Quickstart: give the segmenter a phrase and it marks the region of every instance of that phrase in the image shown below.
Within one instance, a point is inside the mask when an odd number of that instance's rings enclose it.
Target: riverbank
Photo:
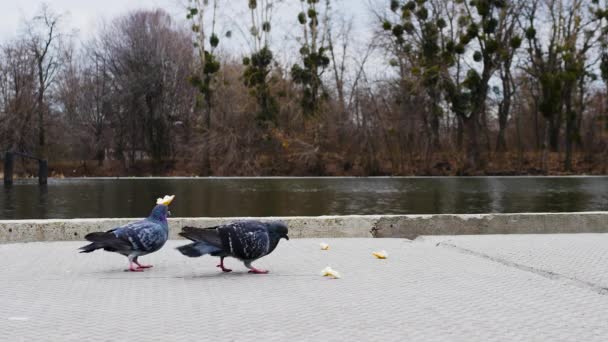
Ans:
[[[542,155],[539,151],[522,153],[507,152],[492,154],[484,168],[479,170],[465,169],[465,156],[457,153],[437,153],[433,155],[409,155],[408,160],[398,167],[388,160],[378,160],[373,169],[366,165],[363,159],[348,163],[334,155],[319,155],[315,165],[301,164],[297,161],[277,160],[269,156],[260,157],[260,162],[246,167],[234,167],[227,169],[214,169],[212,162],[211,176],[389,176],[504,176],[527,175],[606,175],[608,171],[608,161],[604,158],[596,158],[584,153],[575,153],[573,157],[573,165],[571,170],[565,170],[563,166],[563,153],[547,153],[545,166],[542,162]],[[150,160],[137,160],[131,163],[115,160],[106,160],[101,163],[95,160],[59,161],[51,159],[49,163],[49,176],[53,178],[76,177],[136,177],[163,176],[167,177],[182,176],[188,177],[204,175],[197,160],[185,159],[178,159],[154,163]],[[16,164],[15,177],[22,178],[36,177],[38,164],[25,161]],[[2,165],[0,165],[0,175],[2,172]]]
[[[608,212],[586,212],[584,213],[527,213],[505,214],[429,215],[360,215],[304,217],[266,217],[261,220],[283,219],[289,226],[291,238],[402,238],[413,239],[422,235],[532,234],[571,233],[608,233]],[[135,220],[126,218],[106,219],[93,219],[39,220],[8,220],[0,221],[0,243],[54,241],[81,241],[86,234],[95,231],[104,231]],[[170,239],[179,239],[178,233],[184,225],[208,227],[244,218],[229,217],[231,218],[169,218]]]

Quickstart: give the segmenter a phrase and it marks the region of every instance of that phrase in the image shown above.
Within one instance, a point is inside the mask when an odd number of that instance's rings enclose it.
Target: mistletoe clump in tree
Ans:
[[[516,52],[522,44],[522,39],[520,35],[519,22],[525,1],[519,0],[506,1],[502,0],[474,0],[467,2],[458,0],[462,7],[461,15],[458,19],[458,25],[462,28],[455,49],[455,53],[464,54],[467,45],[473,52],[472,57],[474,64],[469,68],[463,81],[453,80],[445,84],[449,99],[455,112],[464,120],[468,128],[468,154],[470,166],[478,165],[483,166],[485,161],[478,146],[480,122],[485,122],[487,113],[486,104],[490,87],[490,81],[498,70],[502,87],[493,87],[494,94],[500,95],[498,113],[499,129],[496,148],[500,151],[506,150],[505,131],[511,108],[511,100],[514,95],[515,87],[511,71]]]
[[[486,114],[486,102],[489,90],[489,83],[496,71],[506,64],[509,69],[515,52],[520,47],[522,40],[514,30],[515,24],[520,13],[520,2],[516,1],[494,0],[472,0],[468,2],[459,0],[463,7],[463,13],[458,22],[467,30],[460,35],[459,42],[456,46],[457,52],[462,53],[462,47],[469,45],[474,49],[473,59],[476,64],[468,70],[465,78],[462,83],[450,82],[447,88],[449,99],[455,111],[466,123],[468,141],[467,148],[468,163],[470,167],[483,167],[486,163],[479,147],[480,135],[480,125]],[[503,86],[508,83],[510,89],[503,89],[506,93],[502,96],[512,96],[512,82],[503,80]]]
[[[209,4],[207,0],[192,0],[188,9],[187,19],[192,23],[191,29],[194,35],[194,46],[197,50],[199,58],[199,70],[190,77],[189,82],[198,89],[200,94],[197,98],[196,107],[203,108],[204,116],[204,143],[202,161],[202,174],[207,175],[211,173],[210,156],[210,140],[211,122],[213,107],[213,88],[212,86],[214,78],[220,69],[220,64],[215,55],[214,51],[219,44],[219,38],[215,32],[215,17],[217,9],[217,0],[213,2],[213,6],[211,30],[211,34],[206,34],[205,27],[205,13]]]
[[[399,48],[399,52],[407,57],[412,67],[412,71],[425,93],[430,122],[433,145],[438,147],[439,125],[443,110],[439,100],[444,95],[452,110],[465,125],[467,140],[467,167],[476,169],[484,166],[484,160],[479,147],[480,123],[485,112],[490,80],[503,61],[513,58],[513,52],[521,43],[521,39],[514,34],[514,25],[517,12],[514,8],[518,1],[492,0],[455,0],[452,7],[446,6],[444,1],[424,0],[406,1],[390,0],[391,11],[400,15],[395,23],[387,20],[383,23],[383,28],[391,33],[395,45]],[[473,63],[463,63],[467,49],[472,52]]]
[[[322,100],[327,98],[327,93],[324,91],[321,76],[329,65],[330,61],[329,57],[326,55],[327,49],[324,45],[325,34],[320,32],[318,5],[319,0],[301,0],[303,10],[298,15],[298,22],[303,28],[303,42],[300,50],[301,64],[293,64],[291,71],[291,75],[295,83],[301,85],[303,88],[301,103],[302,109],[305,115],[310,117],[316,115],[320,109]],[[325,9],[327,13],[329,6],[329,0],[327,0]]]
[[[605,4],[603,5],[597,0],[559,0],[548,2],[534,0],[527,6],[526,17],[527,21],[526,36],[528,51],[527,71],[537,82],[536,93],[539,99],[538,110],[546,120],[546,140],[543,144],[543,152],[547,146],[553,151],[558,151],[562,121],[566,120],[565,141],[566,154],[563,167],[569,172],[572,168],[573,144],[580,143],[579,124],[585,109],[585,83],[598,77],[594,74],[595,60],[591,54],[599,43],[601,52],[601,43],[605,38],[606,32],[602,22],[608,15]],[[536,20],[539,15],[539,10],[544,10],[548,15],[548,34],[544,35],[538,34]],[[602,67],[600,54],[600,72]]]
[[[445,29],[447,24],[439,8],[426,0],[408,1],[391,0],[390,5],[391,11],[399,16],[392,23],[388,18],[382,23],[383,29],[389,32],[398,54],[407,60],[411,68],[411,72],[423,90],[425,97],[425,104],[427,115],[424,122],[430,122],[431,144],[436,148],[440,148],[439,135],[440,122],[443,112],[440,100],[442,92],[442,76],[448,68],[454,65],[456,60],[455,55],[458,49],[464,50],[463,45],[457,48],[454,42],[450,40],[449,34]]]
[[[271,123],[276,125],[279,108],[278,104],[271,91],[271,77],[273,58],[273,54],[268,45],[268,40],[271,29],[271,17],[274,4],[272,0],[260,0],[260,4],[255,0],[249,0],[248,5],[251,13],[252,25],[250,32],[253,39],[253,44],[254,50],[251,55],[242,59],[245,66],[244,75],[244,83],[250,90],[250,94],[255,98],[258,105],[258,111],[256,118],[259,124],[264,125]]]

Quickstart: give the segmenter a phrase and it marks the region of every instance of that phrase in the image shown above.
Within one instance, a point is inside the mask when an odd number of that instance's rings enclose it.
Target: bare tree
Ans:
[[[602,35],[600,28],[602,15],[597,17],[599,2],[593,2],[590,7],[585,0],[555,0],[545,1],[535,0],[528,3],[526,10],[526,35],[529,53],[526,70],[536,80],[535,84],[539,101],[539,111],[547,121],[543,150],[542,165],[546,165],[546,150],[548,146],[553,152],[558,150],[560,133],[564,117],[566,121],[566,155],[564,166],[567,170],[571,170],[572,143],[577,137],[576,118],[580,116],[583,103],[579,100],[578,107],[574,102],[577,89],[582,90],[576,85],[584,82],[589,73],[588,54],[599,41]],[[538,23],[537,18],[547,18],[550,26],[546,27]],[[541,32],[541,28],[548,29],[548,33]]]
[[[2,118],[0,122],[0,146],[4,146],[8,150],[16,150],[24,152],[30,151],[35,145],[33,132],[30,128],[35,108],[35,99],[37,90],[36,73],[36,65],[28,47],[23,40],[16,40],[5,44],[1,49],[0,64],[0,114]]]
[[[519,25],[519,21],[523,9],[524,1],[518,0],[513,0],[505,6],[501,12],[496,31],[496,35],[499,45],[503,46],[502,57],[499,63],[499,76],[501,83],[501,98],[498,109],[498,118],[499,130],[497,135],[496,150],[503,152],[507,150],[507,145],[505,135],[507,125],[511,111],[512,101],[515,91],[515,85],[512,72],[517,50],[521,46],[522,40],[521,29]]]
[[[154,11],[138,11],[117,19],[101,36],[99,53],[104,67],[111,78],[114,97],[120,103],[112,108],[113,125],[121,132],[120,136],[127,140],[130,160],[134,161],[139,150],[149,152],[154,161],[159,162],[164,158],[171,155],[174,147],[172,143],[174,138],[171,127],[183,113],[182,102],[193,103],[188,100],[192,94],[186,83],[191,71],[192,59],[190,39],[187,33],[174,27],[171,19],[167,13],[161,10]],[[119,146],[125,142],[118,141]]]
[[[191,28],[194,35],[194,45],[197,51],[199,59],[199,64],[194,74],[190,79],[192,84],[198,88],[202,99],[196,103],[204,108],[204,124],[205,122],[204,143],[202,157],[202,175],[211,175],[211,162],[210,138],[212,127],[213,98],[214,92],[214,81],[217,73],[220,69],[220,63],[215,55],[215,50],[221,40],[215,32],[216,20],[216,16],[218,8],[218,0],[213,0],[212,5],[206,0],[192,0],[188,9],[187,18],[191,20],[192,26]],[[210,26],[206,17],[209,11],[211,16],[211,21]]]
[[[245,84],[249,87],[258,104],[258,111],[256,119],[260,125],[276,124],[279,110],[278,104],[271,90],[271,78],[274,56],[269,43],[272,27],[272,18],[277,5],[283,0],[248,0],[248,7],[250,11],[250,39],[253,50],[250,56],[243,59],[243,63],[246,67],[243,74]]]
[[[73,128],[75,142],[81,142],[74,144],[79,150],[78,154],[85,160],[91,158],[97,160],[100,167],[105,159],[105,151],[109,146],[104,136],[112,109],[112,100],[115,95],[111,88],[111,81],[106,62],[94,49],[94,40],[84,48],[81,58],[65,57],[65,65],[60,74],[57,90],[57,102],[68,126]]]
[[[59,59],[61,40],[63,36],[60,26],[62,20],[62,16],[52,11],[48,5],[44,4],[37,15],[27,24],[27,30],[26,37],[28,46],[35,60],[36,66],[38,87],[36,99],[38,118],[38,155],[43,158],[47,158],[45,123],[45,119],[49,111],[48,103],[46,103],[46,92],[54,83],[56,74],[60,66],[61,61]]]
[[[319,4],[320,0],[301,0],[301,11],[298,15],[297,19],[302,28],[302,35],[299,39],[301,43],[300,52],[301,62],[293,65],[291,69],[291,75],[294,81],[302,87],[301,104],[304,115],[308,117],[316,116],[320,110],[321,106],[328,96],[323,84],[322,79],[323,74],[329,65],[330,59],[327,55],[328,34],[330,18],[330,0],[325,0],[324,6]]]

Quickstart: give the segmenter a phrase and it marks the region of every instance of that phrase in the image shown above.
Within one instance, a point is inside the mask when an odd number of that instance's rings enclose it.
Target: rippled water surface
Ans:
[[[481,177],[477,178],[440,177],[436,178],[202,178],[77,179],[49,180],[49,186],[39,187],[35,181],[20,181],[11,187],[0,186],[0,219],[115,217],[146,217],[158,197],[167,194],[176,194],[176,199],[171,208],[173,216],[187,217],[210,216],[267,216],[365,214],[493,213],[526,212],[564,212],[608,210],[608,177]]]

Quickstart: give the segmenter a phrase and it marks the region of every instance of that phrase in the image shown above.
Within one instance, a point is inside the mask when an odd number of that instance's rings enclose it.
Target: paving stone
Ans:
[[[507,264],[522,266],[532,272],[536,272],[551,277],[574,280],[584,286],[594,286],[598,289],[608,289],[608,234],[542,234],[540,235],[503,235],[424,237],[419,240],[439,244],[444,247],[450,247],[458,249],[464,252],[468,251]]]
[[[267,275],[252,275],[236,260],[227,258],[227,264],[235,272],[223,274],[215,267],[217,259],[209,257],[192,259],[184,257],[173,249],[184,241],[170,241],[161,251],[140,259],[156,266],[143,273],[123,272],[127,265],[125,257],[103,252],[79,255],[76,250],[83,242],[55,242],[0,245],[0,341],[135,341],[195,340],[200,341],[371,341],[604,341],[608,333],[605,317],[608,313],[608,296],[570,282],[564,282],[455,248],[435,244],[440,241],[423,240],[414,242],[400,239],[327,239],[330,251],[320,251],[318,239],[294,239],[281,242],[275,253],[254,264],[272,271]],[[329,265],[342,273],[343,279],[332,280],[319,276],[320,270]],[[579,249],[580,253],[590,253],[586,260],[606,258],[608,250]],[[549,256],[551,248],[562,249],[568,243],[557,238],[543,245]],[[506,250],[519,241],[507,240],[494,242],[494,249]],[[370,253],[384,248],[390,255],[386,260],[375,259]],[[564,266],[547,261],[546,267],[559,272]],[[490,242],[469,243],[484,246]],[[538,243],[525,247],[533,249]]]

